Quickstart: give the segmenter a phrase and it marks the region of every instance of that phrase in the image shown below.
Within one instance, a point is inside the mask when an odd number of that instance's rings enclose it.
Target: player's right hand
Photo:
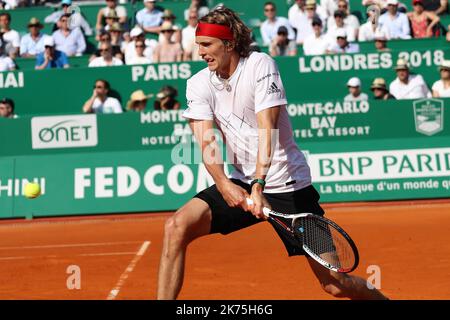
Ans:
[[[230,181],[221,184],[217,184],[217,188],[222,195],[228,206],[233,207],[242,207],[246,211],[248,210],[246,198],[250,197],[249,196],[248,192],[243,188],[237,185]]]

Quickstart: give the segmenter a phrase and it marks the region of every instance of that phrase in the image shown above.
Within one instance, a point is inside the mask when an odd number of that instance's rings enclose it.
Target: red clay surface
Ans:
[[[0,262],[2,266],[0,276],[0,299],[106,299],[113,288],[119,289],[115,299],[154,299],[164,222],[169,214],[145,214],[141,215],[95,217],[71,219],[52,219],[28,221],[4,221],[0,223]],[[350,233],[360,250],[361,262],[354,274],[367,278],[372,274],[366,272],[371,265],[379,266],[381,273],[381,291],[392,299],[450,299],[450,202],[423,202],[417,201],[406,203],[339,205],[326,206],[328,217],[334,220]],[[227,236],[213,235],[196,240],[188,249],[185,283],[179,299],[331,299],[321,289],[303,257],[287,258],[284,247],[268,223],[263,223]],[[78,266],[81,271],[81,289],[68,290],[67,285],[69,274],[65,271],[72,265]]]

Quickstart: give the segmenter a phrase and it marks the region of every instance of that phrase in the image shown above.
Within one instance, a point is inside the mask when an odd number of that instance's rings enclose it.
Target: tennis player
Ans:
[[[215,184],[199,193],[166,221],[158,283],[157,299],[176,299],[182,287],[186,252],[189,243],[202,236],[215,233],[228,234],[264,220],[263,206],[285,213],[311,212],[320,215],[325,214],[319,203],[319,194],[311,184],[310,170],[303,154],[298,148],[292,136],[292,129],[286,108],[287,100],[278,68],[274,60],[265,53],[250,52],[250,31],[233,11],[220,6],[201,19],[196,30],[196,41],[199,46],[199,54],[209,65],[187,81],[187,93],[188,107],[184,113],[202,150],[203,161]],[[353,299],[386,299],[377,289],[369,289],[366,281],[361,278],[328,270],[308,257],[309,265],[325,291],[336,297],[347,297]],[[272,224],[285,246],[289,256],[304,255],[304,251],[291,234]],[[231,162],[235,169],[230,178],[224,173],[223,159],[213,133],[214,123],[221,132],[226,143],[227,161]],[[246,198],[251,198],[255,204],[249,207],[246,203]]]

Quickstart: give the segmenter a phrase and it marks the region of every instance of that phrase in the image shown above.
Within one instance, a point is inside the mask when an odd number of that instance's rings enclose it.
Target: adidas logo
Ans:
[[[268,90],[267,89],[267,94],[272,94],[281,92],[281,91],[277,86],[275,82],[272,82]]]

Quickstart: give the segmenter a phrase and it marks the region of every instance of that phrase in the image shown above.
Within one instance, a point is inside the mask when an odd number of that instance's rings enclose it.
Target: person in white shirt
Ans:
[[[351,26],[344,23],[345,12],[341,11],[342,10],[338,10],[334,12],[335,24],[328,29],[327,34],[327,36],[331,39],[336,39],[338,33],[343,30],[346,34],[348,42],[354,42],[356,39],[357,30],[355,29]]]
[[[373,15],[375,14],[374,11],[369,11],[368,14],[368,19],[366,23],[362,24],[360,28],[359,27],[358,37],[358,41],[362,42],[365,41],[373,41],[376,33],[381,34],[383,34],[387,41],[388,40],[390,39],[389,29],[385,26],[382,26],[377,23],[373,23],[372,18]]]
[[[108,96],[110,89],[110,84],[105,80],[100,79],[95,82],[92,95],[85,103],[82,109],[84,113],[99,113],[103,114],[114,113],[122,113],[123,111],[119,100],[113,97]]]
[[[4,43],[5,49],[6,54],[13,59],[17,57],[19,53],[20,45],[20,36],[18,32],[10,28],[11,19],[11,15],[6,12],[2,12],[4,13],[0,13],[0,31],[3,35],[2,38]]]
[[[440,66],[439,68],[441,79],[435,82],[432,87],[432,96],[437,98],[442,97],[450,98],[450,60],[444,60]]]
[[[326,53],[327,48],[329,48],[332,41],[326,35],[322,33],[322,20],[317,17],[312,20],[312,25],[314,33],[306,38],[303,44],[303,51],[305,55],[322,55]]]
[[[4,53],[3,44],[0,38],[0,72],[7,71],[11,71],[15,70],[15,64],[13,60],[8,56]]]
[[[306,14],[305,9],[305,4],[306,0],[295,0],[295,2],[290,8],[288,11],[288,18],[289,22],[292,26],[296,25],[298,21],[302,19]]]
[[[338,29],[336,32],[336,41],[331,43],[327,50],[327,53],[335,54],[336,53],[358,53],[360,50],[359,45],[356,43],[352,43],[348,41],[347,36],[347,35],[344,29]]]
[[[125,57],[125,61],[128,65],[128,61],[132,61],[130,60],[137,55],[135,43],[138,39],[139,40],[145,41],[145,45],[146,47],[144,51],[144,56],[148,58],[153,61],[154,48],[158,45],[158,41],[154,39],[146,39],[144,32],[140,27],[136,26],[130,32],[131,41],[127,43],[123,41],[123,47],[122,49],[124,53]]]
[[[398,0],[387,0],[387,11],[379,17],[379,23],[382,28],[385,26],[389,31],[391,39],[410,39],[411,37],[410,23],[407,15],[403,13],[398,11],[398,7],[399,3]]]
[[[350,14],[350,12],[347,0],[339,0],[338,3],[338,10],[344,12],[344,25],[349,26],[356,30],[356,32],[357,32],[360,26],[360,24],[358,18],[354,15]],[[336,24],[334,14],[328,18],[327,23],[327,29],[334,27]]]
[[[369,96],[365,93],[361,92],[361,82],[359,78],[357,77],[353,77],[348,80],[347,85],[347,86],[349,90],[349,94],[348,95],[344,97],[344,101],[367,101]]]
[[[113,56],[113,52],[112,47],[110,43],[101,43],[99,50],[100,54],[100,57],[95,58],[90,62],[88,66],[91,67],[100,67],[115,66],[119,66],[123,65],[123,61]]]
[[[267,2],[264,6],[264,13],[267,19],[261,24],[260,30],[264,45],[268,46],[276,36],[279,26],[285,26],[288,30],[288,39],[292,41],[295,37],[294,31],[289,23],[288,19],[284,17],[276,17],[276,8],[275,4],[271,2]]]
[[[184,52],[183,57],[183,61],[197,61],[202,60],[198,53],[198,46],[195,42],[195,31],[198,21],[198,14],[196,10],[191,10],[188,17],[187,26],[182,29],[182,47]]]
[[[242,22],[237,14],[229,9],[221,7],[212,11],[199,21],[196,33],[200,54],[208,66],[188,79],[186,86],[186,97],[188,106],[183,115],[188,121],[203,158],[203,163],[215,184],[198,193],[166,221],[158,279],[157,299],[165,300],[176,299],[183,285],[185,257],[188,244],[201,236],[217,233],[227,234],[251,226],[263,220],[263,206],[282,212],[310,212],[321,215],[325,214],[318,202],[319,196],[311,183],[310,169],[303,154],[299,149],[292,135],[292,127],[286,107],[287,101],[279,69],[275,61],[268,54],[250,51],[251,30]],[[335,296],[340,295],[356,299],[387,299],[376,289],[367,287],[366,280],[352,275],[325,271],[315,260],[308,258],[309,264],[325,291]],[[290,256],[305,254],[299,242],[292,241],[292,234],[277,232]],[[225,174],[222,153],[216,139],[215,127],[222,133],[228,159],[234,170],[229,177]],[[253,205],[247,205],[247,199],[252,199]]]
[[[396,64],[395,69],[397,74],[397,78],[390,84],[389,89],[390,93],[397,99],[415,99],[431,97],[431,93],[426,83],[421,75],[416,75],[410,74],[408,63],[403,59],[399,59]]]
[[[21,39],[20,50],[20,57],[34,57],[39,54],[45,51],[44,44],[44,38],[49,36],[44,34],[40,32],[43,26],[37,18],[34,17],[30,19],[28,25],[29,33],[25,34]]]
[[[314,34],[314,29],[313,31],[312,23],[313,19],[321,19],[323,24],[326,20],[319,15],[317,10],[317,6],[315,0],[307,0],[305,6],[305,14],[298,20],[297,20],[293,26],[297,30],[296,41],[297,44],[302,45],[307,37]]]
[[[129,65],[148,64],[152,63],[152,60],[144,55],[145,50],[146,48],[145,41],[141,40],[136,40],[135,43],[136,55],[129,59],[126,64]]]

